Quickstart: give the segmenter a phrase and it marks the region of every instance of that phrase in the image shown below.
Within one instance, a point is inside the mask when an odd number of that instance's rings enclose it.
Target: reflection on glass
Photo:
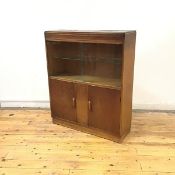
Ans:
[[[68,81],[83,83],[116,89],[120,89],[121,83],[122,49],[122,45],[110,44],[100,44],[88,43],[54,42],[50,42],[53,53],[49,59],[49,66],[53,69],[49,72],[50,78],[67,80]]]

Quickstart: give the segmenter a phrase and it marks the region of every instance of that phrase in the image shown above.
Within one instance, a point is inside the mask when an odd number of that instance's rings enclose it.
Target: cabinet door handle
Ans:
[[[73,108],[76,108],[76,100],[74,96],[72,99],[72,102]]]
[[[88,102],[88,107],[89,111],[92,111],[92,105],[90,99]]]

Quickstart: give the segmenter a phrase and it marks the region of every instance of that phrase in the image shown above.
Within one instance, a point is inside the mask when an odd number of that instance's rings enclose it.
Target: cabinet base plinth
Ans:
[[[52,117],[52,120],[54,124],[56,124],[64,126],[69,128],[74,129],[78,131],[82,131],[82,132],[90,134],[96,136],[106,139],[119,143],[121,143],[125,137],[126,137],[127,133],[125,135],[121,136],[117,136],[117,135],[115,136],[109,133],[105,133],[105,132],[99,129],[91,127],[87,127],[68,121],[65,120],[60,118],[54,117]]]

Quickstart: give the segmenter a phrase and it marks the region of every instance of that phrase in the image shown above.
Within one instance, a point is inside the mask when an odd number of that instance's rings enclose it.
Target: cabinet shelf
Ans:
[[[76,57],[78,58],[63,57],[54,57],[54,59],[69,61],[69,60],[72,61],[79,61],[86,62],[90,62],[94,63],[95,62],[108,63],[117,64],[121,64],[121,59],[119,58],[109,58],[111,59],[102,58],[88,57],[86,56],[82,58]]]
[[[53,79],[54,79],[66,81],[78,83],[80,83],[92,85],[100,87],[103,87],[113,89],[120,90],[121,88],[121,81],[119,79],[109,78],[100,77],[96,76],[82,75],[61,75],[57,76],[51,76],[48,78]]]

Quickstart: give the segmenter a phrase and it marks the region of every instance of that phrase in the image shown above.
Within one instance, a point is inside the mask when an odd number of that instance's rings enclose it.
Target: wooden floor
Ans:
[[[48,175],[136,175],[140,174],[147,175],[175,175],[175,114],[169,113],[148,113],[138,112],[133,114],[132,130],[122,144],[120,144],[67,128],[59,125],[55,125],[51,123],[50,112],[47,110],[0,110],[0,175],[33,175],[37,174]]]

